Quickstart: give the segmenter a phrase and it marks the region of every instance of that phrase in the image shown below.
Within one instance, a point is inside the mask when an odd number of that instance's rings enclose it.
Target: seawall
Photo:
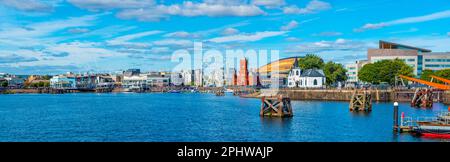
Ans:
[[[289,97],[294,100],[321,100],[342,101],[350,101],[353,94],[354,90],[281,90],[280,93]],[[371,95],[372,93],[373,101],[390,101],[392,96],[392,91],[386,90],[370,90]]]

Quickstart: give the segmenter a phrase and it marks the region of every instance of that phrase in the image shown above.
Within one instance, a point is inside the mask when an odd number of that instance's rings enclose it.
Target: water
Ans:
[[[211,94],[141,94],[125,93],[95,94],[65,94],[61,95],[39,94],[0,95],[0,141],[179,141],[289,141],[303,141],[314,142],[337,141],[442,141],[442,139],[429,139],[417,137],[407,134],[395,135],[392,131],[392,103],[374,103],[372,113],[353,113],[348,111],[348,102],[298,101],[292,101],[294,117],[281,119],[277,118],[263,118],[259,117],[260,100],[243,98],[228,95],[223,97],[217,97]],[[434,116],[436,112],[448,110],[443,104],[436,104],[432,110],[411,108],[407,103],[401,103],[399,108],[400,112],[405,112],[407,116]]]

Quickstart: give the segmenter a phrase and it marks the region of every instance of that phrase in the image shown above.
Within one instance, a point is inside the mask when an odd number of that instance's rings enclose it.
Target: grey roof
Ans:
[[[305,70],[304,70],[300,76],[301,77],[325,77],[323,70],[319,69],[307,69]]]

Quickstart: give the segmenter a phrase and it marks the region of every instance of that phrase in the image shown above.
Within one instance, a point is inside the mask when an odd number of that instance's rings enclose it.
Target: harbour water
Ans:
[[[135,93],[114,93],[104,94],[86,93],[53,95],[48,94],[28,94],[0,95],[0,141],[132,141],[137,142],[156,141],[160,142],[179,141],[236,141],[317,142],[345,142],[349,141],[374,142],[388,142],[443,141],[443,139],[431,139],[416,137],[409,134],[395,135],[392,130],[393,119],[392,103],[374,103],[372,113],[355,113],[348,110],[348,102],[318,101],[292,101],[294,117],[281,119],[277,118],[263,118],[259,117],[260,99],[242,98],[229,95],[218,97],[213,94]],[[423,109],[411,108],[408,103],[400,103],[399,111],[404,112],[408,116],[433,116],[438,112],[448,110],[444,104],[435,103],[433,109]]]

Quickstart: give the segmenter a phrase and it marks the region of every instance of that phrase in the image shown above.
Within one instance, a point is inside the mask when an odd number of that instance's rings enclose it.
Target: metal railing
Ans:
[[[440,112],[436,113],[436,116],[432,117],[404,117],[400,119],[400,126],[418,126],[417,122],[436,122],[442,124],[450,124],[450,112],[444,111],[446,112]]]

